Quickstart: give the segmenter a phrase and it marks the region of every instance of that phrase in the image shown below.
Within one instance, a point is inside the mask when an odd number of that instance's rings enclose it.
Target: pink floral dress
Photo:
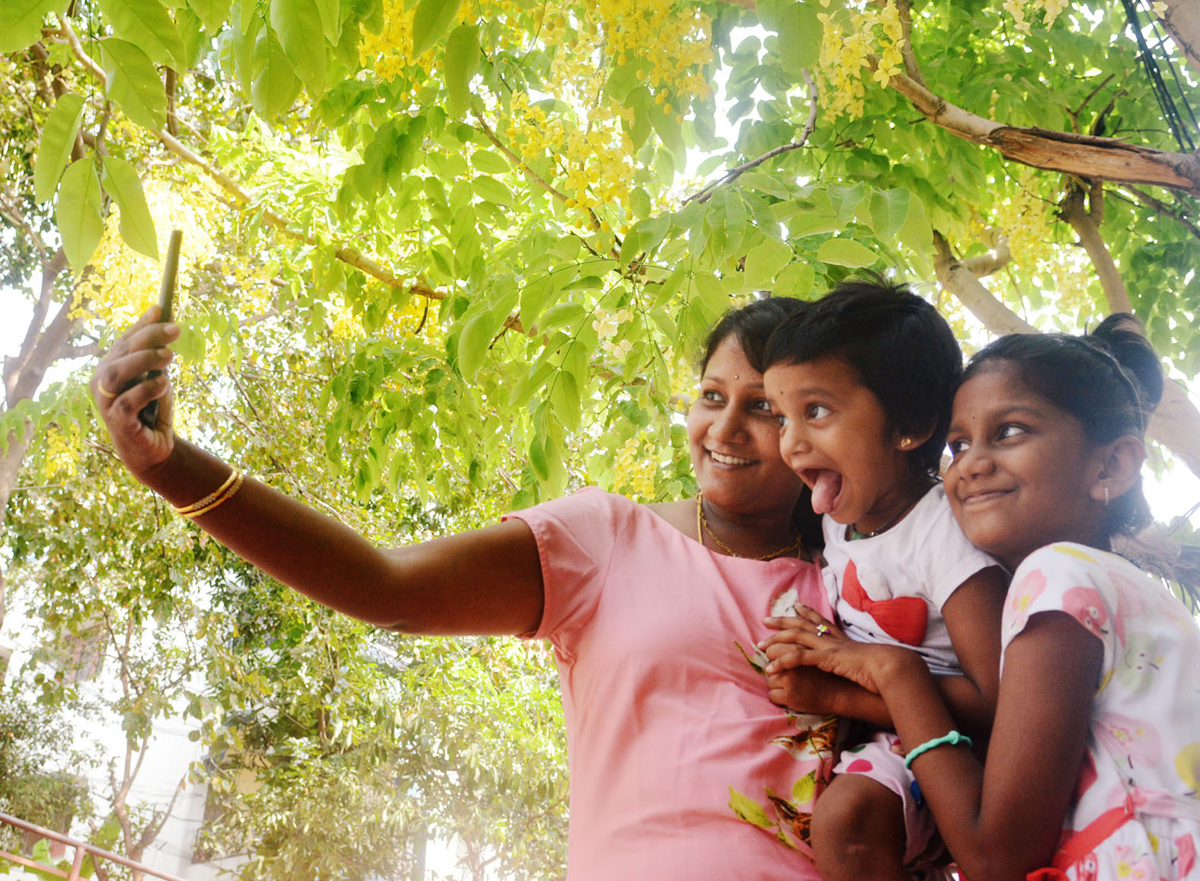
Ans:
[[[1185,607],[1159,582],[1119,556],[1079,544],[1062,543],[1044,547],[1028,557],[1015,573],[1004,613],[1003,643],[1005,650],[1036,612],[1057,611],[1069,613],[1104,644],[1104,664],[1092,706],[1091,731],[1075,804],[1065,822],[1062,842],[1052,868],[1036,873],[1037,878],[1088,881],[1092,879],[1200,879],[1197,851],[1200,835],[1200,632]]]

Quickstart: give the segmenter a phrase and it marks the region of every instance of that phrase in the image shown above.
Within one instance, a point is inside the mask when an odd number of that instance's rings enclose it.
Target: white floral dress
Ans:
[[[1058,610],[1070,614],[1104,644],[1104,664],[1093,703],[1088,747],[1074,807],[1065,822],[1062,842],[1052,867],[1030,877],[1090,881],[1094,879],[1200,879],[1197,851],[1200,835],[1200,630],[1184,606],[1160,583],[1119,556],[1077,544],[1062,543],[1044,547],[1028,557],[1015,573],[1004,613],[1003,648],[1023,630],[1032,614]]]

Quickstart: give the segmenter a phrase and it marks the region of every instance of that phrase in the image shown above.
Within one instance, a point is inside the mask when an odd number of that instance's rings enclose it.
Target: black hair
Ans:
[[[1130,313],[1118,313],[1108,317],[1087,336],[1059,334],[1017,334],[999,338],[974,355],[963,377],[963,382],[1000,360],[1010,365],[1027,389],[1080,422],[1087,440],[1095,448],[1127,435],[1143,438],[1147,421],[1163,394],[1163,377],[1157,354],[1141,332],[1141,323]],[[1105,531],[1109,537],[1122,533],[1132,535],[1153,521],[1140,478],[1132,489],[1108,505]]]
[[[909,461],[915,470],[937,477],[945,444],[953,397],[963,370],[961,350],[949,325],[931,304],[912,292],[907,286],[876,276],[844,281],[808,308],[784,321],[768,341],[765,365],[806,363],[823,357],[835,357],[849,364],[881,404],[890,425],[902,433],[919,436],[931,432],[922,444],[909,452]]]
[[[764,371],[764,357],[768,340],[779,325],[790,316],[810,305],[807,301],[786,297],[768,297],[728,311],[715,323],[706,338],[703,354],[700,360],[700,371],[702,375],[716,350],[730,336],[737,341],[751,366],[760,373]]]
[[[713,326],[706,337],[702,356],[699,363],[701,376],[705,371],[709,362],[721,344],[731,338],[736,341],[752,367],[761,374],[765,369],[765,353],[768,341],[777,327],[791,316],[811,306],[810,302],[788,297],[767,297],[727,311]],[[821,517],[812,510],[811,489],[805,484],[793,513],[793,523],[805,548],[811,551],[818,551],[825,547]]]

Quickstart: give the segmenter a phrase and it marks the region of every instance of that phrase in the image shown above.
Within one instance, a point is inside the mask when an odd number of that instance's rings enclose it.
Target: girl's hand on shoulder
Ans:
[[[158,323],[158,306],[154,305],[119,337],[100,361],[89,385],[100,414],[110,432],[117,455],[136,477],[147,472],[166,461],[174,447],[174,436],[171,424],[173,412],[173,395],[166,373],[147,378],[148,371],[165,371],[174,354],[166,347],[180,335],[179,325]],[[141,422],[139,412],[155,398],[160,402],[156,425],[150,428]]]

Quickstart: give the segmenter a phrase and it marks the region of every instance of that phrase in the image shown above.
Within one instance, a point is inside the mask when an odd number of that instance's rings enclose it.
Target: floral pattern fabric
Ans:
[[[1093,703],[1088,747],[1074,808],[1066,819],[1061,848],[1055,866],[1037,877],[1090,881],[1094,879],[1200,880],[1196,851],[1200,840],[1200,629],[1182,604],[1163,585],[1121,557],[1078,544],[1060,543],[1037,550],[1019,566],[1009,591],[1004,614],[1003,644],[1006,649],[1035,613],[1065,611],[1103,643],[1104,662]]]

